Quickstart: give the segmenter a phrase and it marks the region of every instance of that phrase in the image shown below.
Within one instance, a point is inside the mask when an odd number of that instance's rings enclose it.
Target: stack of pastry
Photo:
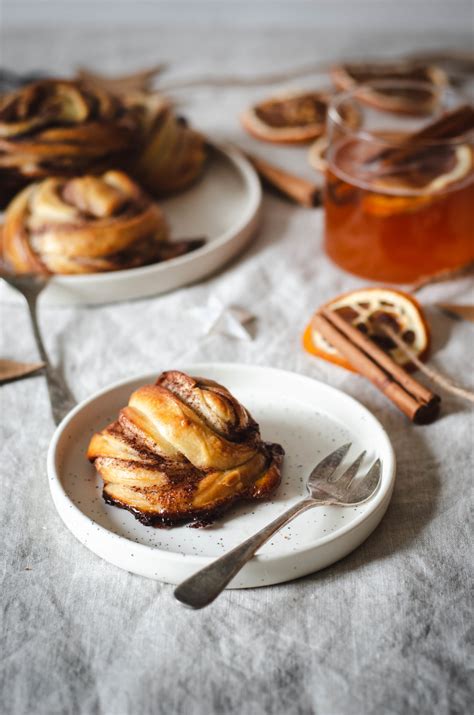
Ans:
[[[3,203],[14,197],[7,209],[2,244],[2,258],[9,269],[18,272],[84,273],[134,267],[165,259],[199,247],[199,242],[169,243],[164,216],[147,195],[158,197],[187,188],[199,175],[205,161],[204,142],[201,136],[178,119],[167,102],[155,96],[143,95],[130,97],[116,96],[98,86],[82,82],[50,79],[38,81],[0,98],[0,196]]]
[[[170,526],[184,522],[208,523],[238,500],[261,499],[270,495],[279,484],[283,450],[280,445],[263,442],[257,424],[248,412],[226,388],[211,380],[190,376],[178,371],[163,372],[154,385],[147,385],[135,391],[115,422],[93,436],[88,449],[88,457],[104,480],[103,496],[107,502],[129,510],[144,524],[158,526]]]

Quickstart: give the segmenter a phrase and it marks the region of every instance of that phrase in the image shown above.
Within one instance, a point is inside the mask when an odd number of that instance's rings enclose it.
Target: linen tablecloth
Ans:
[[[360,400],[379,418],[393,441],[399,466],[393,500],[381,525],[359,549],[334,566],[293,583],[252,590],[225,592],[209,609],[187,612],[172,600],[172,587],[123,572],[96,557],[69,534],[53,507],[46,478],[45,455],[53,430],[44,378],[36,377],[0,388],[0,424],[2,584],[1,711],[10,715],[75,713],[82,715],[276,713],[299,714],[466,713],[473,695],[468,666],[472,601],[469,595],[471,558],[470,538],[473,419],[468,404],[443,394],[443,416],[430,427],[414,427],[362,378],[303,354],[299,336],[315,307],[336,294],[365,284],[335,268],[323,254],[321,211],[297,208],[274,196],[265,195],[262,226],[248,250],[221,273],[204,282],[161,297],[93,308],[43,308],[40,317],[51,358],[60,365],[78,401],[116,380],[193,361],[231,361],[280,367],[325,381]],[[309,33],[154,29],[113,31],[110,27],[83,31],[65,28],[51,37],[46,31],[12,32],[4,40],[2,64],[20,70],[40,69],[65,74],[81,62],[105,71],[126,71],[164,59],[171,63],[166,81],[207,72],[248,75],[335,56],[440,46],[441,37],[377,35]],[[174,94],[182,112],[214,138],[231,140],[310,176],[303,150],[263,148],[244,136],[237,119],[239,111],[270,88],[198,88]],[[473,326],[428,308],[434,331],[434,364],[472,388]],[[249,309],[258,316],[255,340],[247,342],[216,335],[202,337],[191,308],[205,305],[211,296]],[[25,307],[12,301],[6,286],[0,293],[0,357],[31,361],[37,358]],[[462,280],[423,290],[423,303],[472,301],[472,282]]]

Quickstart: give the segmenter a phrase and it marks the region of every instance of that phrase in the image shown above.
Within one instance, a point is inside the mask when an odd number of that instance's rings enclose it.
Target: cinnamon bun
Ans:
[[[108,271],[134,267],[158,261],[170,250],[166,221],[160,208],[123,172],[110,171],[100,176],[85,176],[68,179],[54,177],[30,185],[17,195],[6,211],[2,242],[2,258],[8,269],[17,273],[33,273],[42,272],[72,274]]]
[[[141,136],[141,149],[131,166],[131,172],[140,184],[146,188],[152,195],[159,197],[183,190],[195,181],[201,174],[206,156],[204,137],[188,126],[185,120],[176,116],[168,100],[157,94],[142,94],[128,97],[129,107],[139,119]]]
[[[0,97],[0,195],[4,201],[30,181],[49,176],[69,176],[121,167],[137,140],[138,120],[120,99],[101,89],[75,81],[49,79],[38,81]]]
[[[87,455],[104,481],[103,496],[106,502],[130,510],[141,523],[154,526],[172,526],[183,522],[208,523],[239,499],[264,499],[279,485],[281,464],[284,452],[280,445],[263,442],[257,424],[248,412],[226,388],[210,379],[189,376],[179,371],[169,371],[161,374],[156,383],[139,388],[131,396],[128,405],[121,410],[117,420],[91,438]]]

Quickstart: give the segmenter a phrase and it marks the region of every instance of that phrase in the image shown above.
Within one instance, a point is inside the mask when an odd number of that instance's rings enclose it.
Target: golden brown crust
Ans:
[[[176,370],[162,373],[155,385],[147,385],[133,392],[128,406],[121,410],[118,420],[91,439],[87,455],[104,479],[104,500],[130,510],[143,523],[155,525],[171,525],[184,522],[207,522],[239,499],[262,499],[272,493],[279,484],[283,451],[280,446],[263,443],[256,423],[242,405],[222,386],[210,380],[191,377]]]
[[[134,267],[161,260],[162,246],[168,235],[166,221],[160,209],[123,172],[110,171],[101,176],[85,176],[68,179],[55,177],[30,185],[17,195],[6,211],[2,247],[4,263],[16,273],[44,272],[68,274],[98,272]]]

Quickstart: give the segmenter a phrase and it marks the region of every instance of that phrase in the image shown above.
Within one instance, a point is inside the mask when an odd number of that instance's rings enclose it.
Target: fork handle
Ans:
[[[185,606],[195,609],[200,609],[210,604],[225,588],[232,579],[253,556],[260,547],[276,532],[301,513],[317,505],[315,500],[307,498],[298,502],[258,532],[233,549],[190,577],[178,586],[174,592],[174,597]]]
[[[39,354],[42,360],[45,364],[44,373],[46,378],[50,401],[52,414],[55,424],[58,425],[69,411],[77,404],[61,374],[51,363],[43,342],[38,322],[37,313],[37,296],[25,296],[26,298],[34,336]]]

